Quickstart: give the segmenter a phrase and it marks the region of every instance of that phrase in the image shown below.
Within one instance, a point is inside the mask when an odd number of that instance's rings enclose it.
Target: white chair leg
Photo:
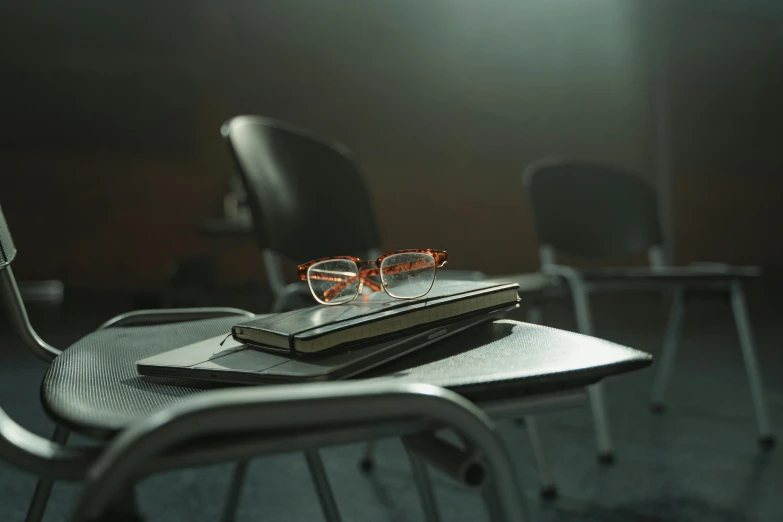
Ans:
[[[753,340],[746,304],[742,287],[739,281],[733,281],[730,288],[732,308],[736,324],[741,349],[749,384],[758,427],[760,445],[764,448],[774,447],[775,439],[771,429],[768,410],[764,394],[763,384]]]
[[[664,409],[664,395],[672,372],[680,335],[684,313],[684,292],[683,288],[677,288],[673,293],[670,311],[664,335],[664,339],[660,358],[656,362],[657,370],[654,381],[651,402],[651,408],[656,413],[662,413]]]
[[[613,444],[609,425],[602,382],[587,387],[588,391],[596,435],[598,455],[599,462],[606,464],[614,463],[614,455]],[[574,276],[568,280],[572,296],[579,333],[593,336],[593,327],[589,302],[586,289],[580,278]]]
[[[593,416],[597,445],[598,454],[597,455],[599,462],[608,465],[614,463],[614,453],[613,446],[606,408],[603,383],[597,383],[587,387],[588,394]]]
[[[537,419],[533,416],[525,416],[524,422],[528,437],[533,453],[539,475],[540,489],[541,496],[546,499],[553,499],[557,497],[557,488],[552,475],[548,460],[545,455],[541,438],[538,429]]]
[[[39,479],[29,507],[25,522],[39,522],[43,519],[54,482],[52,479]],[[70,430],[57,424],[52,438],[52,442],[63,445],[66,444],[70,434]]]

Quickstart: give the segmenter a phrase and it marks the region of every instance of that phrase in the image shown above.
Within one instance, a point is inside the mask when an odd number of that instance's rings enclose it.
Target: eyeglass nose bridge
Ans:
[[[380,266],[377,260],[373,259],[374,260],[363,260],[357,263],[360,272],[364,270],[376,268],[380,268]]]

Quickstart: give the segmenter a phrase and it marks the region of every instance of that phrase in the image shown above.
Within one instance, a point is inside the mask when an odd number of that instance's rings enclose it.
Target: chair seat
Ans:
[[[474,327],[468,331],[377,369],[360,377],[380,376],[407,381],[423,382],[450,388],[472,400],[494,400],[513,395],[539,393],[583,386],[607,376],[636,369],[650,364],[652,358],[648,354],[609,342],[565,331],[513,321],[497,321]],[[222,385],[179,379],[140,377],[134,364],[141,359],[228,332],[238,319],[233,317],[165,325],[112,328],[95,332],[78,341],[55,359],[45,377],[42,386],[42,401],[49,415],[59,423],[79,432],[100,438],[109,438],[138,419],[161,409],[184,397]]]
[[[135,361],[228,332],[238,321],[237,317],[224,317],[215,319],[185,322],[164,325],[110,328],[91,333],[73,344],[53,361],[43,380],[41,392],[42,403],[48,414],[59,423],[79,432],[99,438],[109,438],[136,420],[169,405],[180,398],[216,387],[210,383],[201,384],[182,379],[153,378],[138,376]]]
[[[717,264],[700,263],[685,266],[653,267],[612,267],[583,270],[578,271],[587,282],[617,282],[663,284],[690,284],[724,282],[732,280],[754,278],[761,275],[760,267],[753,266],[736,266]]]
[[[544,326],[511,320],[498,320],[476,326],[459,335],[446,339],[406,357],[387,364],[364,375],[409,382],[422,382],[450,389],[477,403],[496,401],[508,398],[580,388],[610,376],[642,368],[652,363],[652,356],[644,352],[597,338]]]

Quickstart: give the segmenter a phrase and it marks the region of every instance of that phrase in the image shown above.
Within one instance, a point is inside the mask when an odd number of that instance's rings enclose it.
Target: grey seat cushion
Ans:
[[[379,368],[361,377],[377,377],[429,383],[452,389],[475,401],[499,399],[508,396],[579,387],[607,376],[646,366],[652,361],[648,354],[606,341],[556,329],[513,321],[497,321],[478,326]],[[80,340],[55,359],[46,375],[42,387],[42,398],[45,408],[56,421],[76,431],[103,438],[109,437],[139,418],[154,412],[185,396],[211,389],[219,385],[186,380],[142,377],[137,374],[135,361],[227,332],[239,319],[230,317],[157,326],[111,328],[93,333]]]

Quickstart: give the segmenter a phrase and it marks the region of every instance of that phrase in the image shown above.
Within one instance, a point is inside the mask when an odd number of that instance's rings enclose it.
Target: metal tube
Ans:
[[[227,494],[226,502],[223,513],[221,518],[221,522],[234,522],[236,518],[236,514],[240,499],[242,490],[250,461],[244,460],[237,463],[233,471]]]
[[[677,288],[674,293],[671,308],[664,335],[664,339],[661,356],[657,366],[658,366],[653,385],[651,405],[654,412],[659,413],[663,411],[664,405],[664,397],[668,382],[672,372],[674,363],[676,356],[684,313],[684,288]]]
[[[539,476],[540,490],[542,497],[549,498],[554,498],[557,494],[556,485],[552,474],[543,448],[543,444],[539,433],[537,421],[534,416],[525,416],[524,423],[533,452]]]
[[[415,451],[411,445],[408,437],[404,436],[402,442],[408,456],[413,476],[419,495],[426,522],[440,522],[441,519],[429,474],[426,466],[420,455]]]
[[[480,489],[483,485],[486,473],[483,463],[476,453],[456,447],[450,443],[441,439],[431,432],[427,432],[413,435],[405,437],[407,446],[426,461],[465,486],[471,488]]]
[[[317,450],[309,450],[304,452],[307,463],[314,482],[315,487],[325,518],[327,522],[340,522],[341,518],[338,507],[331,488],[321,457]]]
[[[28,511],[25,522],[40,522],[43,518],[54,483],[53,478],[40,478],[37,483]],[[70,430],[57,424],[52,438],[52,442],[58,444],[65,445],[70,434]]]
[[[15,331],[26,346],[34,355],[48,364],[62,352],[42,340],[32,327],[23,301],[10,265],[0,269],[0,292],[7,315]]]
[[[735,320],[743,358],[747,375],[757,422],[760,443],[764,446],[770,446],[774,444],[774,437],[771,430],[769,416],[763,386],[763,381],[759,367],[742,286],[739,281],[733,281],[730,288],[732,308]]]
[[[97,330],[113,327],[164,324],[185,321],[191,321],[233,316],[256,317],[253,313],[240,309],[228,307],[204,307],[202,308],[187,308],[131,311],[117,316],[100,325]]]
[[[343,425],[395,422],[402,419],[415,419],[432,422],[454,429],[471,442],[484,457],[488,474],[494,479],[496,508],[502,512],[507,522],[526,521],[525,510],[515,475],[494,424],[478,407],[455,393],[430,385],[359,381],[291,386],[271,386],[260,389],[227,389],[193,396],[139,422],[118,436],[91,470],[76,512],[76,520],[88,519],[100,513],[118,490],[134,477],[144,462],[164,453],[168,449],[199,437],[227,435],[237,433],[322,429]]]

